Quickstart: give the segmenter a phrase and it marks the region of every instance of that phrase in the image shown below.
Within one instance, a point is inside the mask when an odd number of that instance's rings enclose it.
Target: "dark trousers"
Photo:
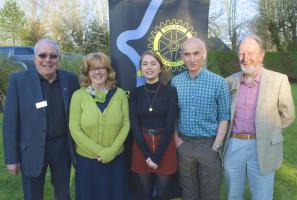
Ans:
[[[54,187],[54,196],[55,194],[54,200],[69,200],[70,198],[69,185],[71,164],[67,140],[67,136],[47,141],[46,145],[45,156],[44,160],[43,169],[41,173],[38,177],[29,177],[22,173],[22,178],[24,197],[25,200],[41,200],[45,198],[43,198],[45,178],[48,166],[51,173],[51,182]],[[48,199],[53,199],[52,197]]]
[[[179,168],[180,182],[183,192],[183,200],[220,200],[220,188],[222,181],[222,170],[220,158],[219,153],[212,150],[211,147],[214,141],[214,138],[201,138],[181,136],[183,143],[177,148],[178,156],[178,163]]]

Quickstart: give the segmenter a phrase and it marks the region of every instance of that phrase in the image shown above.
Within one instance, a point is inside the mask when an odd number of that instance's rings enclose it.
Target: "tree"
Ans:
[[[108,9],[106,0],[90,0],[86,1],[76,0],[61,0],[51,4],[50,0],[14,0],[10,1],[7,1],[6,6],[1,10],[5,10],[5,16],[13,14],[11,7],[18,7],[13,9],[19,11],[18,15],[14,14],[22,19],[14,17],[11,22],[0,17],[0,23],[4,26],[16,24],[11,30],[14,31],[15,37],[17,39],[12,40],[13,36],[3,33],[6,33],[0,25],[0,41],[8,42],[1,37],[5,35],[7,40],[11,41],[11,43],[21,45],[34,45],[40,38],[47,37],[57,41],[62,51],[67,52],[73,52],[88,53],[91,51],[103,51],[107,53],[109,52],[109,33],[107,23],[107,13]],[[23,8],[24,12],[17,6],[16,1]],[[25,11],[26,17],[23,16]]]
[[[239,16],[237,7],[238,5],[238,1],[236,0],[224,0],[224,5],[226,10],[227,18],[228,37],[229,37],[231,44],[231,48],[234,52],[236,50],[239,37],[240,34],[244,24],[240,20],[240,16]]]
[[[250,28],[252,31],[254,33],[261,37],[261,38],[263,42],[263,46],[265,50],[270,51],[275,51],[276,49],[275,45],[272,42],[270,33],[268,29],[268,26],[265,19],[261,15],[257,15],[251,22],[250,24]]]
[[[224,13],[224,11],[222,7],[218,1],[219,0],[212,0],[210,4],[209,12],[208,25],[208,37],[211,38],[211,37],[215,38],[219,38],[222,32],[222,30],[219,23],[217,22],[220,20]]]
[[[209,35],[208,33],[209,38],[220,38],[226,44],[231,47],[232,51],[235,51],[237,47],[237,44],[242,35],[250,32],[250,27],[248,26],[252,17],[251,11],[253,10],[253,6],[249,2],[242,0],[210,0],[209,23]]]
[[[89,53],[99,51],[100,37],[100,32],[102,31],[100,26],[99,25],[97,20],[93,20],[88,27],[85,37],[84,43],[84,47],[85,53]]]
[[[6,43],[6,44],[10,44],[15,45],[21,41],[22,34],[26,33],[25,32],[26,19],[23,12],[14,0],[10,0],[12,1],[6,1],[3,7],[0,11],[0,39]]]
[[[297,0],[259,0],[259,8],[261,17],[263,17],[263,21],[265,21],[266,27],[270,34],[271,39],[273,44],[276,45],[278,51],[289,51],[287,50],[296,51],[297,49],[297,33],[296,35],[297,29]]]
[[[24,2],[20,1],[19,0],[20,5],[25,5],[27,6],[23,9],[28,11],[27,15],[27,19],[26,28],[25,26],[26,31],[24,35],[22,37],[23,45],[34,45],[40,39],[46,37],[46,35],[45,24],[39,19],[38,14],[40,3],[35,0],[28,0]]]
[[[22,44],[25,45],[31,45],[31,46],[37,43],[38,40],[45,37],[46,36],[46,32],[44,28],[42,23],[37,18],[36,20],[30,19],[32,20],[28,20],[28,21],[25,28],[25,33],[21,36]]]

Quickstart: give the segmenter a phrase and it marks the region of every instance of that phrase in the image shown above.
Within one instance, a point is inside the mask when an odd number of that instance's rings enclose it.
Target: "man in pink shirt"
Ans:
[[[240,42],[239,47],[238,55],[241,68],[241,72],[236,73],[227,78],[230,92],[232,96],[231,115],[231,122],[223,148],[224,168],[225,175],[228,187],[228,200],[242,200],[244,196],[246,177],[248,177],[253,200],[272,200],[275,170],[281,166],[283,155],[283,140],[282,129],[289,126],[295,120],[295,110],[289,81],[286,75],[271,71],[263,67],[262,63],[265,53],[262,47],[262,43],[259,37],[255,35],[249,35]]]

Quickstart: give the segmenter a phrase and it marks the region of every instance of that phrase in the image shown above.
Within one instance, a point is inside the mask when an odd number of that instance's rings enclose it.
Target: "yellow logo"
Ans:
[[[148,40],[149,40],[148,48],[156,53],[160,56],[163,63],[166,69],[173,71],[182,69],[184,64],[180,56],[180,44],[189,38],[193,37],[197,35],[197,33],[193,31],[193,27],[186,23],[181,20],[171,19],[173,20],[167,20],[164,22],[160,22],[160,26],[156,26],[152,32]]]

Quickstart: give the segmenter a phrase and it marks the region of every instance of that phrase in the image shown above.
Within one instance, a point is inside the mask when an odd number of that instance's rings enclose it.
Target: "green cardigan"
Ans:
[[[107,163],[111,161],[124,150],[123,144],[128,134],[130,127],[128,108],[128,102],[126,94],[122,89],[118,88],[105,109],[103,113],[98,108],[90,94],[87,93],[85,88],[81,88],[74,93],[71,100],[70,107],[69,126],[72,138],[76,144],[76,152],[80,155],[88,158],[95,159],[99,156],[102,160],[103,163]]]

